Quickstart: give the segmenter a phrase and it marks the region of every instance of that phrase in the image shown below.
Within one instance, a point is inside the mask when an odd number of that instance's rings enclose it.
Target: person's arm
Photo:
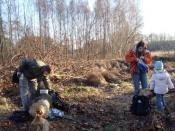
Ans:
[[[44,76],[42,79],[45,87],[46,89],[50,89],[49,82],[48,83],[48,78]]]
[[[152,60],[152,58],[151,54],[149,50],[146,50],[144,56],[144,62],[147,64],[151,64]]]
[[[48,79],[44,76],[37,78],[38,86],[40,88],[50,89],[49,82],[48,84]]]
[[[125,58],[128,63],[135,62],[137,62],[138,61],[136,56],[134,52],[131,50],[126,54]]]
[[[173,84],[170,76],[167,72],[167,76],[168,86],[169,89],[174,89],[174,84]]]

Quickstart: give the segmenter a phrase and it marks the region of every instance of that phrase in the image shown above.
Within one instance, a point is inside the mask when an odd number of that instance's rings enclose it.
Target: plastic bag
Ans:
[[[49,111],[48,116],[48,118],[52,120],[58,118],[63,118],[64,116],[64,112],[60,110],[55,108],[51,108]]]

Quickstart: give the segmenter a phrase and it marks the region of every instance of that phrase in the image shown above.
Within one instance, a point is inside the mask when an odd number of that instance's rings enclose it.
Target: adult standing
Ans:
[[[152,60],[152,57],[150,52],[147,48],[147,44],[144,41],[140,40],[142,41],[138,42],[136,46],[127,53],[125,57],[126,61],[130,64],[130,71],[133,82],[134,88],[134,96],[138,96],[139,95],[140,83],[141,81],[141,85],[142,89],[148,88],[146,87],[148,86],[147,79],[148,65],[151,64]]]

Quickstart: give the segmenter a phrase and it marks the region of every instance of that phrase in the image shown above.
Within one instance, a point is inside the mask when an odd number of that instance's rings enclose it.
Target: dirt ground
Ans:
[[[130,106],[132,98],[133,87],[129,72],[120,65],[117,69],[119,70],[117,82],[97,87],[88,86],[84,85],[78,85],[74,83],[67,85],[62,85],[61,82],[54,82],[51,87],[58,91],[63,99],[70,104],[70,112],[65,114],[65,118],[54,121],[49,121],[51,131],[151,131],[158,130],[171,131],[175,131],[174,119],[175,117],[175,105],[174,98],[175,94],[167,94],[165,97],[167,101],[170,113],[172,117],[167,120],[165,116],[156,119],[154,118],[158,116],[155,112],[155,98],[151,99],[152,106],[152,110],[151,114],[145,117],[141,117],[132,115],[129,111]],[[31,121],[23,123],[17,123],[10,121],[7,119],[14,110],[19,110],[20,100],[19,94],[18,87],[10,84],[9,87],[3,88],[0,89],[1,97],[6,97],[6,104],[1,103],[0,108],[0,131],[28,131],[30,128]],[[167,62],[166,68],[174,68],[174,62]],[[157,121],[157,125],[161,125],[160,129],[155,129],[155,124]],[[172,79],[175,80],[175,75],[172,71]],[[151,72],[148,77],[150,79]]]

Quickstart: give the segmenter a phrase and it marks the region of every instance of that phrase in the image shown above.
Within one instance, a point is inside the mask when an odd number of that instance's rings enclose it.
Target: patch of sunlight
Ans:
[[[175,74],[174,71],[171,75],[173,79],[175,78]]]
[[[5,111],[9,109],[9,107],[6,103],[5,105],[0,105],[0,111]]]
[[[131,89],[132,87],[132,83],[130,82],[122,82],[120,85],[121,88],[124,89]]]
[[[70,87],[65,90],[62,94],[62,96],[69,97],[83,97],[93,95],[100,95],[101,94],[101,90],[98,89],[93,87],[85,86],[78,86],[74,85]]]

